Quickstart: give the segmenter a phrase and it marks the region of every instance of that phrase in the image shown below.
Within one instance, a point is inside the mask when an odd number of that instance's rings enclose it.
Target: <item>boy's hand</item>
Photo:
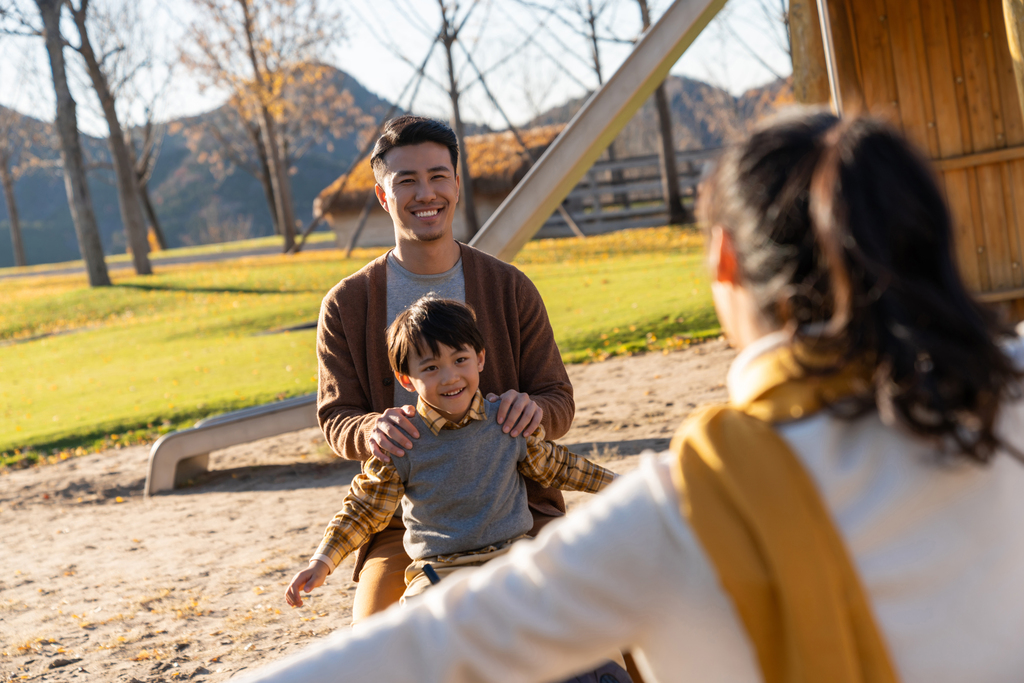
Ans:
[[[295,575],[286,591],[285,597],[288,604],[293,607],[300,607],[304,604],[299,590],[303,590],[307,593],[323,584],[329,572],[328,564],[318,560],[311,560],[309,566]]]
[[[401,457],[405,455],[405,449],[411,449],[413,444],[410,438],[419,438],[419,433],[409,419],[415,414],[416,408],[411,405],[406,405],[399,408],[390,408],[384,411],[378,419],[370,436],[371,451],[374,456],[386,463],[391,462],[391,456]]]
[[[496,419],[499,424],[504,425],[503,431],[516,438],[521,434],[532,434],[540,424],[543,416],[543,409],[524,392],[510,390],[503,393],[500,397],[492,393],[487,395],[486,399],[493,403],[500,398],[501,402]]]

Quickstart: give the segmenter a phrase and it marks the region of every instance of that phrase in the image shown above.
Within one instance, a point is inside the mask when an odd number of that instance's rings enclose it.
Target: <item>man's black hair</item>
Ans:
[[[375,176],[379,180],[387,167],[383,158],[386,153],[396,147],[432,142],[448,147],[454,173],[458,168],[459,150],[457,136],[447,124],[430,118],[408,115],[404,115],[390,120],[385,125],[371,155],[371,167]]]

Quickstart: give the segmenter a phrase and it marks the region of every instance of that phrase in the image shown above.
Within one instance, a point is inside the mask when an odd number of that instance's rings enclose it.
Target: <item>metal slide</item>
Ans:
[[[626,60],[608,81],[594,93],[534,166],[504,201],[472,240],[470,245],[509,262],[528,240],[537,232],[641,106],[667,76],[670,69],[722,7],[726,0],[675,0],[656,23],[649,29]]]

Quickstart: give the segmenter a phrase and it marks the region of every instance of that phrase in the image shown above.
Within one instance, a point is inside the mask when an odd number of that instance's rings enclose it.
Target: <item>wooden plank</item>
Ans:
[[[852,115],[866,110],[862,86],[863,78],[860,61],[860,56],[857,46],[856,32],[850,5],[857,0],[829,0],[828,4],[833,47],[838,69],[838,76],[845,115]]]
[[[1019,286],[1024,285],[1024,270],[1021,266],[1022,261],[1021,226],[1017,200],[1015,198],[1013,189],[1015,180],[1019,184],[1024,178],[1019,174],[1024,166],[1024,162],[1017,161],[1010,163],[1004,163],[999,166],[1001,172],[1005,217],[1006,215],[1005,227],[1010,263],[1010,270],[1013,286]]]
[[[973,235],[979,274],[979,291],[988,291],[992,290],[987,251],[984,215],[982,204],[982,196],[980,192],[977,174],[977,168],[966,169],[970,199],[971,217],[968,225]]]
[[[866,108],[870,113],[885,118],[897,126],[901,126],[896,93],[893,83],[891,45],[885,25],[887,21],[884,8],[880,10],[875,0],[850,3],[853,20],[857,51],[860,57],[861,81]]]
[[[930,0],[922,0],[918,5],[920,12],[925,55],[925,66],[932,95],[934,112],[933,127],[938,145],[937,157],[958,156],[964,154],[965,148],[959,113],[960,103],[955,82],[954,61],[951,51],[951,43],[943,5]]]
[[[962,279],[970,290],[977,291],[982,288],[981,272],[973,230],[973,214],[967,170],[958,169],[942,174],[946,197],[952,219],[957,261]]]
[[[1024,145],[1013,146],[981,152],[951,157],[935,160],[936,166],[941,170],[953,170],[959,168],[965,168],[1016,160],[1024,157]]]
[[[999,76],[997,67],[996,42],[993,32],[991,8],[995,5],[995,0],[981,0],[977,4],[985,62],[987,66],[988,86],[990,93],[992,112],[993,128],[995,135],[995,145],[1001,147],[1006,145],[1005,121],[1003,111],[1003,105],[999,87]],[[1004,32],[1000,21],[1000,42],[1006,43],[1003,39]]]
[[[955,6],[955,0],[944,0],[943,7],[951,60],[951,64],[956,93],[957,105],[957,111],[959,119],[963,144],[963,153],[979,151],[975,144],[972,134],[971,122],[964,69],[959,33],[957,29],[957,14]]]
[[[933,137],[929,135],[929,123],[931,116],[926,107],[924,89],[928,81],[919,57],[919,45],[920,19],[917,12],[917,0],[888,0],[886,15],[893,63],[894,79],[903,131],[907,138],[921,150],[931,156],[937,151],[930,148]]]

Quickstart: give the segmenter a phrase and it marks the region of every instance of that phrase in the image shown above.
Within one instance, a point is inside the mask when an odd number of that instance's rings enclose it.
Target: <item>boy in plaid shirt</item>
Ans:
[[[511,437],[495,422],[496,407],[484,399],[477,386],[486,355],[472,309],[459,302],[426,296],[399,315],[387,331],[388,357],[398,383],[418,395],[416,414],[412,419],[421,435],[414,450],[387,463],[371,456],[351,485],[342,507],[328,526],[323,540],[306,569],[296,574],[286,592],[288,605],[302,606],[301,590],[308,592],[321,585],[343,559],[386,526],[400,506],[405,527],[404,546],[413,562],[406,570],[405,600],[430,586],[423,567],[429,563],[440,576],[483,563],[508,551],[513,541],[525,536],[534,523],[527,504],[524,474],[545,486],[596,493],[610,483],[617,475],[545,439],[543,426],[530,435]]]

